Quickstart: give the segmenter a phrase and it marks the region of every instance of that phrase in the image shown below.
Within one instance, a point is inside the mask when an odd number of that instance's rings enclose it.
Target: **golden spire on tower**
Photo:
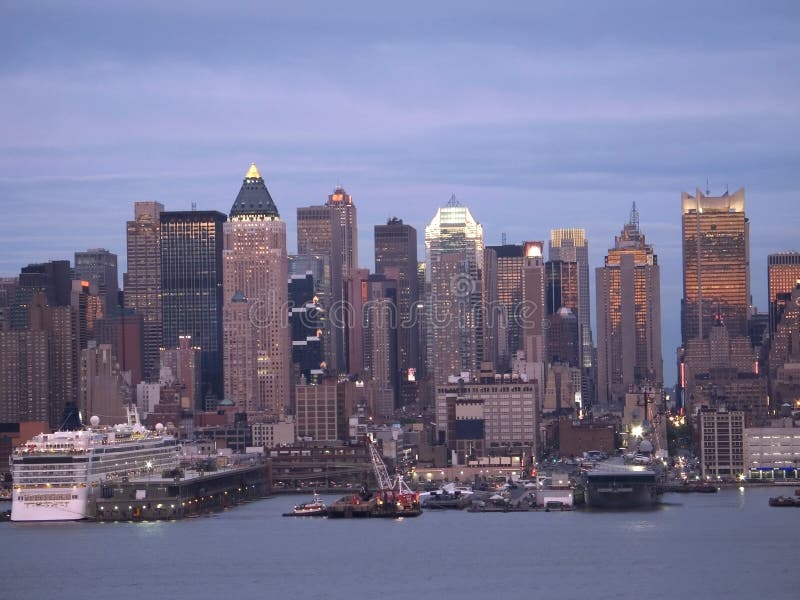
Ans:
[[[245,176],[246,180],[247,179],[261,178],[260,172],[254,162],[252,162]]]

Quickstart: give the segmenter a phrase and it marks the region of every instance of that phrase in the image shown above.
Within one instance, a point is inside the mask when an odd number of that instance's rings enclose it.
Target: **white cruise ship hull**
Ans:
[[[87,514],[88,487],[83,486],[74,488],[22,489],[15,489],[13,493],[11,517],[11,521],[69,521],[85,519]]]

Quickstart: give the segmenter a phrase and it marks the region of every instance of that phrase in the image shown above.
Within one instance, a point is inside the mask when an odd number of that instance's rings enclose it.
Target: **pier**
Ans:
[[[94,488],[94,495],[90,496],[88,508],[88,520],[101,522],[171,520],[193,517],[223,510],[243,502],[256,500],[269,496],[269,465],[263,461],[256,464],[240,466],[216,471],[185,471],[184,476],[171,479],[153,476],[111,483],[107,482]]]

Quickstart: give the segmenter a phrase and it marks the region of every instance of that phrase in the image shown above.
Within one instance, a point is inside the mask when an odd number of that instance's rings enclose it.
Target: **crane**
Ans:
[[[393,481],[390,477],[385,464],[374,441],[368,437],[367,442],[369,449],[373,468],[379,488],[377,500],[378,506],[391,503],[396,504],[398,510],[419,510],[419,496],[416,492],[412,491],[399,473]]]

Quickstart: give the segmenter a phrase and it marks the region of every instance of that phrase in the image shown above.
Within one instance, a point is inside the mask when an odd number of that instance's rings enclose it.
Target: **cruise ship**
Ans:
[[[129,408],[127,412],[127,423],[99,428],[99,417],[93,416],[90,420],[90,427],[80,431],[60,431],[50,434],[40,434],[15,449],[10,459],[13,481],[11,521],[45,521],[78,520],[86,518],[88,502],[94,497],[101,495],[103,487],[126,478],[144,477],[177,468],[179,461],[180,446],[172,435],[164,435],[164,428],[160,423],[153,432],[140,424],[137,410]]]

